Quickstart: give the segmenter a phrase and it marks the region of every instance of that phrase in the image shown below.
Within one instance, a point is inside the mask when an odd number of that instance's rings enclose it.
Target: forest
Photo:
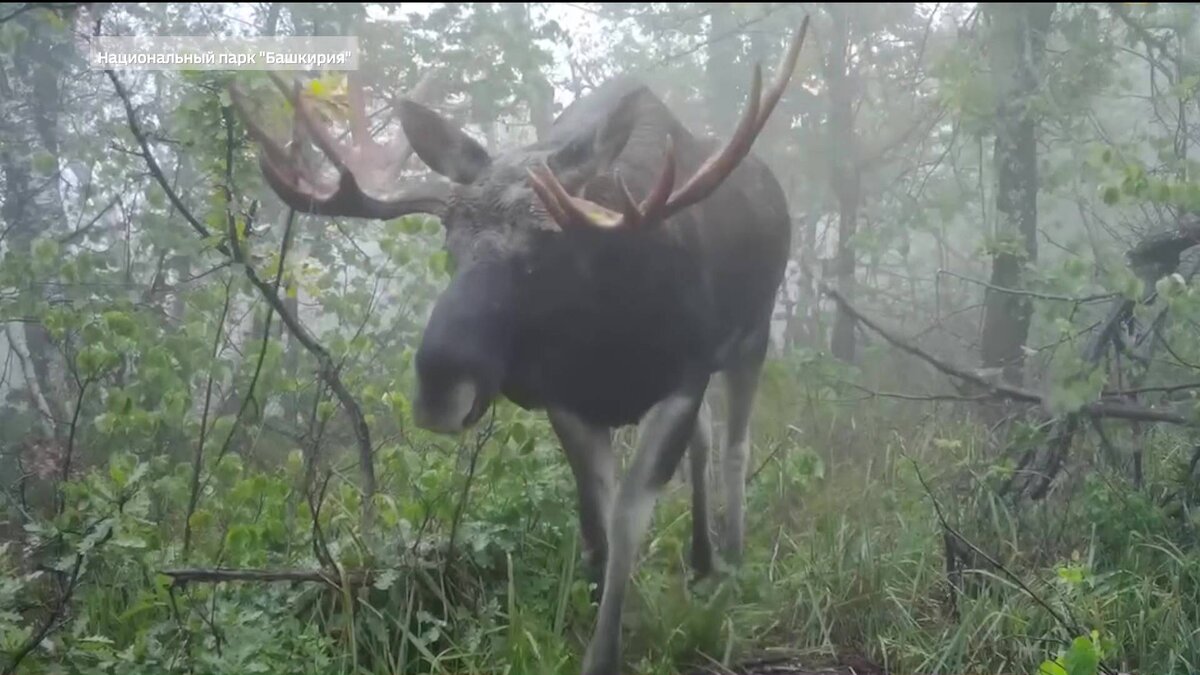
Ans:
[[[1200,9],[1189,3],[0,3],[0,672],[4,675],[186,674],[401,675],[931,675],[1188,675],[1200,672],[1200,181]],[[573,308],[536,334],[600,343],[610,363],[565,362],[557,342],[514,346],[544,379],[595,409],[652,412],[638,423],[583,425],[507,389],[451,388],[443,415],[429,379],[436,347],[506,350],[488,331],[456,331],[458,314],[496,311],[486,291],[533,317],[548,296]],[[322,67],[142,67],[95,60],[100,39],[118,37],[353,39],[353,63]],[[762,365],[748,379],[732,371],[667,398],[661,378],[706,339],[690,330],[694,298],[721,297],[728,316],[749,315],[755,278],[776,280],[761,306]],[[464,280],[478,250],[515,250],[531,241],[560,254],[529,265],[600,282],[544,283],[534,294]],[[583,166],[648,167],[604,193],[528,169],[522,147]],[[712,195],[690,204],[680,187],[709,153],[737,146],[751,132],[749,155]],[[716,288],[692,278],[671,230],[749,280]],[[647,99],[708,145],[666,145]],[[630,77],[646,86],[607,113],[593,102]],[[593,323],[581,323],[606,282],[618,289]],[[719,247],[764,230],[773,217],[779,237]]]

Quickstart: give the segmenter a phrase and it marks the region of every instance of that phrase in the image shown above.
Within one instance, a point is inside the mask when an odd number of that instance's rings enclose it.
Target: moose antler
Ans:
[[[761,64],[755,64],[748,106],[729,142],[719,151],[710,157],[680,189],[673,190],[675,179],[675,151],[673,141],[666,152],[664,166],[653,188],[641,203],[637,205],[622,178],[617,177],[618,190],[622,203],[622,213],[617,213],[588,200],[572,196],[545,164],[528,171],[532,187],[551,217],[563,228],[599,227],[609,229],[637,227],[664,221],[672,215],[708,197],[728,176],[745,157],[777,104],[792,75],[807,32],[810,18],[806,15],[782,61],[775,81],[763,98]]]
[[[418,182],[396,191],[403,163],[411,153],[411,148],[403,148],[399,145],[381,146],[370,136],[361,83],[352,73],[348,80],[348,115],[352,142],[348,144],[339,141],[319,119],[311,101],[301,94],[298,82],[291,86],[275,73],[270,71],[271,79],[293,106],[294,114],[292,140],[287,150],[260,126],[247,105],[245,95],[235,83],[230,86],[230,97],[250,135],[264,150],[258,162],[268,183],[286,204],[299,211],[314,214],[379,219],[389,219],[412,213],[442,214],[450,187],[443,182]],[[336,185],[324,180],[302,161],[299,152],[304,139],[311,139],[338,171]],[[364,189],[392,191],[387,198],[378,198],[367,193]]]

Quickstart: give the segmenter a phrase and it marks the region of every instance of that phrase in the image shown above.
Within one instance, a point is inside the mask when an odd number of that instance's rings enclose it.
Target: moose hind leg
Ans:
[[[575,478],[578,500],[580,526],[583,543],[583,561],[589,581],[595,584],[594,599],[598,601],[603,593],[604,575],[608,554],[607,522],[612,505],[615,482],[615,461],[609,428],[590,425],[574,415],[554,408],[548,412],[549,421],[561,443]]]
[[[688,378],[685,385],[650,410],[631,465],[619,486],[609,523],[609,555],[606,570],[604,591],[598,615],[597,624],[584,659],[583,675],[615,675],[619,672],[621,615],[626,588],[632,574],[638,549],[649,525],[657,498],[663,486],[669,481],[680,461],[692,436],[708,378]]]
[[[690,475],[692,498],[692,545],[690,562],[698,579],[711,575],[714,566],[713,549],[709,519],[710,515],[708,495],[707,466],[711,451],[711,415],[707,403],[702,403],[700,408],[688,453],[690,461]]]
[[[736,565],[742,561],[744,549],[745,509],[745,491],[750,450],[749,432],[750,421],[761,371],[763,359],[757,356],[727,370],[725,376],[727,386],[728,408],[727,435],[723,456],[723,474],[725,497],[725,512],[723,546],[724,556],[729,563]]]

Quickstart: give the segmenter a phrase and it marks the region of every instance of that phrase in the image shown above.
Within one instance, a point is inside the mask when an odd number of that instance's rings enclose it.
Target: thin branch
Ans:
[[[50,633],[62,626],[65,612],[79,584],[83,566],[86,556],[83,552],[77,552],[65,587],[56,604],[37,629],[13,653],[2,675],[15,675],[20,665],[46,638]],[[105,534],[90,550],[96,551],[110,540],[116,528],[110,526]],[[93,532],[109,518],[104,518],[88,526],[88,533]],[[122,511],[128,497],[123,497],[117,503],[118,514]]]
[[[849,382],[842,383],[871,395],[864,400],[877,397],[882,398],[892,398],[902,400],[930,402],[939,401],[972,402],[987,400],[993,397],[986,395],[969,396],[950,394],[941,394],[921,395],[890,392],[881,392]]]
[[[322,570],[277,570],[255,569],[199,568],[178,569],[164,570],[159,573],[172,578],[174,585],[181,586],[190,583],[256,582],[263,583],[283,582],[287,583],[304,582],[322,583],[335,587],[340,586],[341,579],[338,574]],[[350,585],[361,585],[367,583],[379,573],[375,570],[347,571],[344,578]]]
[[[330,354],[304,326],[290,312],[279,296],[278,291],[259,277],[245,258],[236,229],[236,221],[232,214],[232,195],[228,195],[230,200],[229,233],[229,247],[234,261],[241,264],[251,282],[280,316],[295,337],[317,360],[320,365],[320,373],[337,397],[351,419],[352,427],[358,442],[360,467],[363,483],[363,528],[369,529],[372,520],[376,482],[373,463],[373,452],[368,424],[356,400],[341,380],[338,367]],[[225,108],[222,113],[226,123],[227,143],[233,144],[233,116],[229,108]]]
[[[267,315],[264,321],[263,333],[259,354],[254,371],[238,411],[235,416],[233,425],[216,456],[217,463],[224,457],[230,447],[237,425],[245,414],[249,404],[253,399],[256,386],[259,379],[269,343],[272,319],[274,308],[269,305]],[[290,242],[293,225],[296,213],[294,209],[289,209],[279,256],[277,273],[273,285],[273,293],[278,293]]]
[[[1195,389],[1200,389],[1200,382],[1193,382],[1181,384],[1165,386],[1146,387],[1121,391],[1104,391],[1101,396],[1112,397],[1119,397],[1150,393],[1171,393]]]
[[[121,196],[119,195],[114,198],[90,220],[87,224],[80,226],[68,233],[59,237],[57,241],[60,245],[68,244],[84,234],[94,227],[107,212],[120,201]]]
[[[1085,634],[1081,627],[1072,620],[1070,621],[1060,613],[1052,607],[1017,576],[1002,564],[965,537],[947,521],[940,504],[924,477],[917,462],[909,458],[912,463],[918,479],[926,493],[932,501],[936,515],[943,529],[969,548],[1006,576],[1033,600],[1042,607],[1073,637]],[[1110,668],[1101,663],[1100,670],[1109,675],[1116,675]]]
[[[83,401],[88,387],[93,381],[89,376],[80,386],[79,392],[75,402],[62,470],[61,482],[65,484],[69,479],[70,472],[78,426]],[[56,513],[61,514],[65,506],[65,496],[60,492],[56,507]]]
[[[291,333],[320,363],[319,373],[333,391],[351,418],[353,429],[358,442],[363,483],[364,527],[369,527],[374,506],[374,496],[376,489],[369,430],[362,412],[353,396],[342,382],[331,355],[307,329],[287,309],[275,290],[259,276],[252,266],[246,263],[237,239],[233,236],[227,243],[217,243],[215,248],[240,263],[247,277],[279,315]],[[141,129],[128,92],[112,70],[106,70],[125,108],[130,129],[142,149],[143,156],[151,173],[171,202],[195,231],[207,241],[212,235],[208,228],[195,217],[171,187],[150,149],[145,135]],[[232,116],[226,111],[227,124]]]
[[[29,11],[37,9],[57,10],[67,10],[74,9],[86,3],[26,3],[25,5],[3,16],[0,16],[0,25],[8,22]]]
[[[191,521],[198,503],[201,490],[200,481],[203,465],[203,456],[208,427],[208,419],[210,411],[213,385],[214,380],[211,366],[206,380],[205,395],[198,441],[194,459],[190,485],[190,494],[184,522],[183,545],[183,557],[186,559],[190,551],[191,539]],[[226,282],[225,297],[212,347],[211,359],[214,363],[219,355],[226,320],[232,299],[232,283]]]
[[[1109,293],[1078,297],[1042,293],[1021,289],[1015,289],[997,286],[988,282],[959,274],[946,270],[938,270],[937,274],[949,276],[985,287],[991,290],[1008,294],[1052,301],[1068,302],[1082,304],[1111,299],[1119,295],[1118,293]]]
[[[137,120],[130,96],[113,70],[107,68],[106,72],[110,78],[118,95],[122,100],[126,113],[128,126],[140,146],[142,155],[152,175],[163,190],[168,199],[200,237],[207,240],[211,237],[211,233],[205,225],[198,220],[184,204],[168,181],[149,146],[148,141]],[[231,255],[227,247],[219,243],[216,249],[227,255]]]
[[[472,453],[467,475],[459,502],[456,506],[452,521],[446,565],[448,570],[454,555],[456,539],[462,516],[465,510],[476,471],[477,460],[484,446],[494,433],[495,425],[495,408],[493,408],[489,423],[485,429],[477,435],[475,447]]]
[[[878,333],[891,344],[925,361],[943,373],[972,384],[989,392],[994,396],[1037,405],[1046,410],[1047,404],[1043,396],[1031,391],[998,382],[992,382],[978,375],[948,363],[897,337],[862,314],[845,300],[839,293],[823,282],[819,282],[822,291],[834,299],[840,307],[857,321]],[[1097,417],[1110,417],[1123,419],[1162,422],[1192,427],[1197,426],[1196,422],[1180,415],[1141,406],[1099,401],[1083,405],[1078,412]]]
[[[1130,15],[1124,3],[1108,3],[1109,7],[1115,15],[1149,47],[1157,48],[1162,56],[1178,67],[1181,66],[1179,59],[1172,53],[1168,45],[1157,37]]]

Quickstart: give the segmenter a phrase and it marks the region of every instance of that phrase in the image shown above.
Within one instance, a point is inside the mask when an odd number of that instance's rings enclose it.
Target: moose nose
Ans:
[[[478,389],[474,383],[465,379],[449,387],[445,395],[432,400],[428,395],[419,394],[413,406],[414,420],[419,428],[438,433],[451,434],[459,433],[476,422],[482,413],[477,409]]]

